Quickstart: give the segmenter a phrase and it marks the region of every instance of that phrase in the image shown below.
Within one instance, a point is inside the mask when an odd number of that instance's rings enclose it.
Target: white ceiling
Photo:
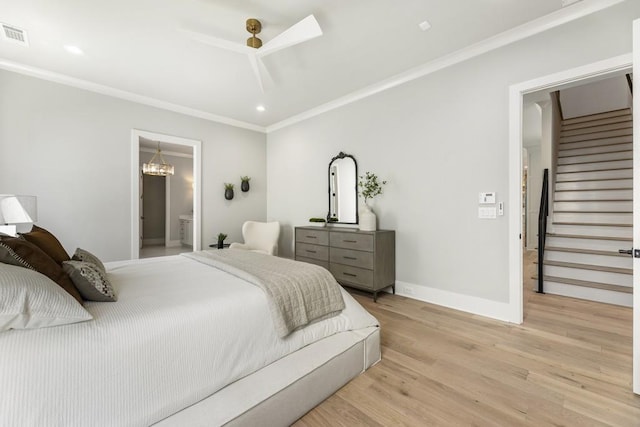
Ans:
[[[28,48],[0,40],[0,66],[12,70],[19,64],[98,84],[206,113],[221,116],[264,127],[301,113],[540,17],[561,9],[561,0],[272,0],[109,0],[0,0],[0,21],[27,30],[30,43]],[[323,36],[269,55],[264,61],[276,84],[262,94],[246,56],[203,44],[190,39],[182,28],[241,43],[249,36],[245,29],[245,20],[250,17],[259,18],[264,26],[260,38],[266,42],[309,14],[314,14],[324,32]],[[86,53],[76,57],[64,50],[63,45],[76,45]],[[417,24],[427,19],[433,27],[427,32],[421,31]],[[602,0],[585,0],[566,9],[575,8],[581,4],[602,2]],[[267,111],[261,113],[255,110],[258,104],[266,105]]]

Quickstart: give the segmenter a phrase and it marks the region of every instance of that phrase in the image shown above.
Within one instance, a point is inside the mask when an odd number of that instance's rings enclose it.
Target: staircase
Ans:
[[[632,249],[632,174],[632,114],[630,108],[593,115],[574,118],[562,121],[554,191],[553,214],[545,243],[544,280],[544,292],[627,306],[632,306],[632,257],[618,253],[618,249]]]

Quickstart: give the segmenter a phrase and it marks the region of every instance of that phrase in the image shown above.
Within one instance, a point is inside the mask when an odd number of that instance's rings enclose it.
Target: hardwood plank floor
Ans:
[[[514,325],[389,294],[380,295],[376,304],[367,294],[353,293],[354,297],[381,322],[382,330],[382,361],[352,381],[298,421],[294,426],[463,426],[640,426],[640,397],[632,394],[632,309],[533,292],[534,284],[531,278],[535,253],[527,252],[525,266],[525,319],[523,325]]]

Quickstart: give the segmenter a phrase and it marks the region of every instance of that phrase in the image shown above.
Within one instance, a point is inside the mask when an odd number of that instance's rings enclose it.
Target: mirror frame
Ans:
[[[356,160],[353,155],[347,154],[341,151],[338,155],[334,156],[329,163],[328,168],[328,203],[327,224],[359,224],[358,194],[358,165]],[[334,161],[346,158],[350,158],[353,160],[355,168],[355,184],[354,188],[355,196],[355,222],[345,222],[341,221],[333,222],[329,222],[331,215],[331,167]]]

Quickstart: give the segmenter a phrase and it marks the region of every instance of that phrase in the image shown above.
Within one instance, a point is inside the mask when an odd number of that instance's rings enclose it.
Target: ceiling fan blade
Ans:
[[[262,46],[257,52],[258,56],[264,56],[285,48],[304,42],[322,35],[322,30],[317,21],[313,15],[310,15],[292,26]]]
[[[268,70],[264,64],[260,57],[255,54],[248,55],[249,61],[256,76],[260,88],[262,93],[265,93],[265,89],[273,85],[273,81],[271,76]]]
[[[188,35],[192,39],[199,42],[222,49],[245,54],[252,53],[253,49],[243,44],[233,42],[205,34],[184,29],[180,30]]]

